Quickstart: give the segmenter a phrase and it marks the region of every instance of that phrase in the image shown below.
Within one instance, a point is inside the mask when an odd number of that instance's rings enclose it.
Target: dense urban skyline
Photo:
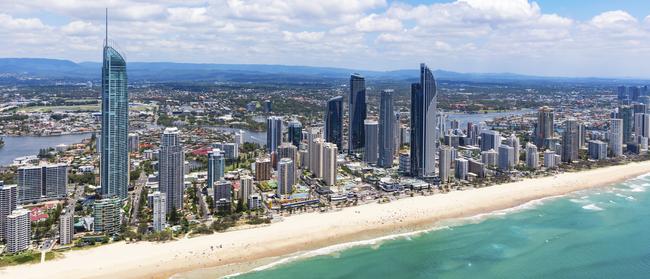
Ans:
[[[557,76],[646,77],[650,66],[636,61],[650,58],[650,49],[642,44],[650,33],[650,5],[631,1],[617,1],[613,4],[605,1],[573,2],[546,0],[538,1],[516,0],[400,1],[366,0],[339,2],[297,1],[167,1],[163,2],[122,0],[106,3],[90,1],[43,1],[4,1],[0,5],[1,40],[9,44],[0,51],[0,57],[40,57],[66,59],[77,61],[97,61],[96,53],[101,48],[104,7],[108,6],[112,20],[113,38],[125,47],[122,51],[133,61],[164,61],[210,63],[255,63],[341,67],[374,70],[392,70],[409,68],[414,64],[425,62],[437,69],[465,72],[506,72]]]

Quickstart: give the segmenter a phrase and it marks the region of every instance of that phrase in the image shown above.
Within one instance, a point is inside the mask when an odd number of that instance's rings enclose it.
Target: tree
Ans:
[[[188,232],[189,230],[189,222],[183,215],[183,217],[181,221],[181,227],[183,232]]]
[[[236,212],[239,213],[246,211],[247,209],[244,203],[244,201],[243,199],[239,199],[237,203]]]
[[[172,205],[171,211],[169,215],[169,220],[170,224],[175,225],[177,225],[179,221],[179,218],[177,210],[175,206],[176,205]]]

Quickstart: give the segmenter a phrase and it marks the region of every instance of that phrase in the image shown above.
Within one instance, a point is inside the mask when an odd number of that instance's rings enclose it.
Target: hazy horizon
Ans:
[[[639,62],[650,59],[650,47],[645,44],[650,33],[650,4],[637,1],[571,1],[543,0],[537,1],[517,0],[397,1],[369,0],[320,2],[295,0],[281,1],[200,0],[180,1],[118,0],[107,3],[74,0],[66,1],[38,0],[27,3],[11,0],[0,3],[1,40],[8,44],[0,50],[0,57],[50,58],[84,62],[97,62],[101,60],[101,48],[104,37],[104,8],[109,7],[109,37],[120,45],[130,61],[225,64],[256,64],[325,67],[379,71],[414,69],[422,61],[432,68],[463,73],[507,73],[551,77],[582,77],[649,78],[650,65]]]

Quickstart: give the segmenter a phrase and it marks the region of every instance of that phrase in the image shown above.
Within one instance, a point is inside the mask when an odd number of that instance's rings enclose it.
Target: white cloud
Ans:
[[[0,41],[4,43],[0,51],[0,57],[30,56],[72,59],[77,61],[101,59],[105,7],[109,7],[110,37],[124,47],[130,60],[236,63],[302,64],[374,69],[390,69],[414,67],[420,62],[429,62],[432,67],[463,71],[506,71],[543,74],[612,75],[648,75],[650,64],[637,62],[650,59],[650,48],[646,42],[650,35],[650,16],[639,20],[624,10],[607,11],[588,20],[578,20],[556,14],[546,13],[543,6],[532,0],[449,0],[443,3],[411,5],[397,1],[375,0],[127,0],[94,1],[77,0],[0,0]],[[619,67],[610,67],[614,64],[628,65]]]
[[[402,24],[400,20],[386,17],[382,17],[376,14],[371,14],[356,22],[356,29],[362,32],[379,32],[394,31],[398,31],[402,29]]]
[[[632,26],[638,23],[638,20],[625,11],[618,10],[614,11],[605,12],[596,16],[591,19],[590,23],[594,26],[600,28],[614,28],[627,27]]]
[[[283,31],[284,39],[285,41],[292,42],[302,42],[315,43],[320,41],[324,37],[324,33],[322,32],[305,32],[307,31],[299,32],[295,32],[297,33],[287,31]]]

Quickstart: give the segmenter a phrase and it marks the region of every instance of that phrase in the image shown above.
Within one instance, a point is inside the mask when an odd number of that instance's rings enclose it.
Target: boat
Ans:
[[[0,137],[0,148],[3,148],[5,143],[4,140],[4,138],[2,137]]]

